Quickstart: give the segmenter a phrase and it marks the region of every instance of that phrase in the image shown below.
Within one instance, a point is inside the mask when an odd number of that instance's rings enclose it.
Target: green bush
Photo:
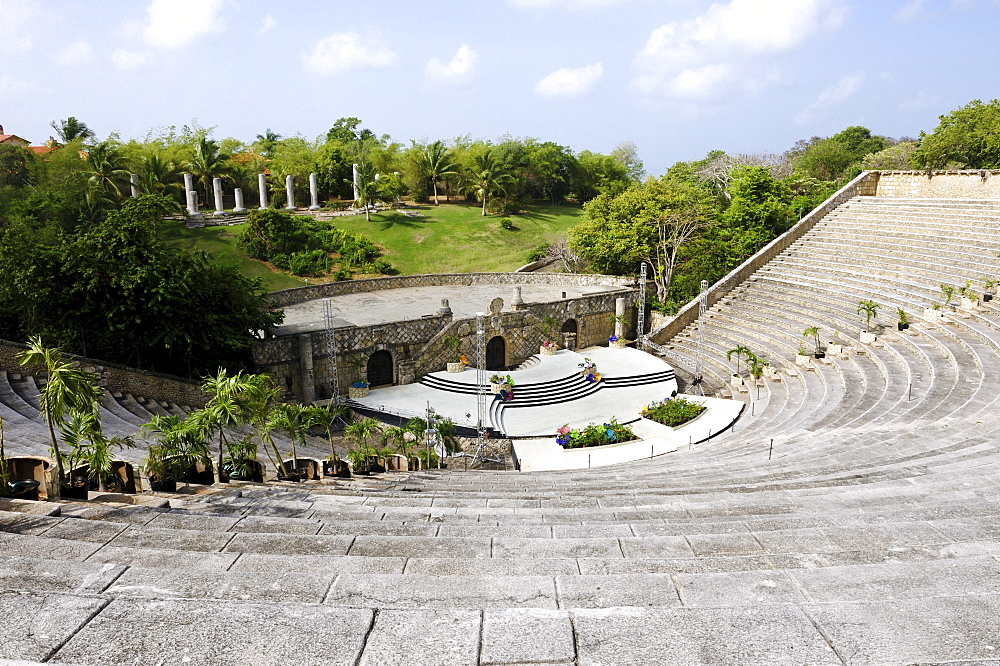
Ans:
[[[592,423],[581,429],[569,429],[566,425],[559,429],[559,436],[556,441],[566,449],[598,446],[629,441],[636,439],[634,432],[626,425],[620,424],[613,417],[610,422],[599,425]]]
[[[642,410],[642,415],[646,418],[667,426],[676,427],[685,423],[695,418],[707,409],[704,404],[680,396],[652,403]]]
[[[375,260],[372,264],[372,267],[375,272],[385,275],[393,275],[397,273],[389,261],[383,258]]]
[[[293,253],[289,258],[288,265],[288,270],[295,275],[308,277],[321,275],[327,272],[332,265],[332,261],[326,252],[321,249]]]
[[[503,217],[499,219],[499,225],[501,229],[506,230],[514,230],[514,225],[509,217]]]
[[[542,244],[530,251],[527,257],[529,263],[542,260],[547,255],[550,249],[550,244]]]

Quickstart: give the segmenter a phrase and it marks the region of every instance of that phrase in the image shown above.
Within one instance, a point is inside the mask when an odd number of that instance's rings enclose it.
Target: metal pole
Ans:
[[[641,262],[640,271],[640,281],[639,285],[640,289],[638,306],[637,329],[637,347],[640,351],[645,349],[645,313],[646,293],[647,271],[647,266],[645,262]]]
[[[908,387],[908,401],[912,401],[912,382],[911,382]]]
[[[331,393],[330,404],[333,405],[339,404],[340,400],[339,377],[337,362],[337,354],[335,334],[333,328],[333,313],[331,299],[325,298],[323,300],[326,349],[330,366],[330,391]]]
[[[769,453],[768,460],[771,460],[773,448],[773,438],[770,439]]]
[[[702,371],[702,360],[703,330],[705,323],[705,317],[707,309],[707,297],[708,281],[703,279],[700,283],[699,304],[699,311],[696,341],[696,365],[695,374],[696,378],[701,377]]]

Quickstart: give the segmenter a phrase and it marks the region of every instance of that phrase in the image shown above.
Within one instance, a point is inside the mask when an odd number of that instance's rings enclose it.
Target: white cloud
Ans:
[[[466,44],[462,44],[454,56],[446,63],[442,63],[439,59],[435,58],[428,61],[425,70],[428,79],[436,83],[464,83],[476,77],[480,58],[479,54]]]
[[[276,25],[276,21],[272,15],[268,14],[263,18],[261,26],[257,34],[262,35],[269,31]]]
[[[382,44],[376,35],[363,36],[355,32],[333,33],[322,39],[314,46],[312,51],[302,56],[303,65],[309,70],[319,74],[334,74],[351,69],[370,67],[378,68],[391,66],[397,62],[398,58],[395,52]]]
[[[19,53],[29,51],[32,47],[32,36],[30,30],[35,23],[38,14],[39,4],[34,0],[0,0],[0,44],[0,52],[9,53]]]
[[[202,35],[219,32],[225,28],[222,13],[226,0],[152,0],[147,8],[147,21],[142,29],[142,35],[150,46],[175,49],[184,47]]]
[[[775,80],[770,61],[777,55],[800,47],[821,30],[834,28],[842,22],[846,10],[834,4],[837,0],[731,0],[725,3],[713,3],[702,15],[686,20],[669,22],[652,30],[644,46],[634,59],[638,73],[632,82],[632,90],[642,96],[659,97],[677,101],[716,96],[724,92],[732,92],[734,83],[741,90],[756,92],[765,82]]]
[[[151,58],[151,53],[147,52],[133,52],[118,48],[111,54],[110,58],[115,67],[120,70],[126,71],[131,70],[150,62]]]
[[[794,120],[796,124],[800,125],[810,123],[822,118],[828,110],[841,104],[853,96],[860,88],[864,78],[863,72],[857,74],[843,77],[835,84],[823,90],[814,102],[808,107],[797,115]]]
[[[624,0],[510,0],[510,4],[517,8],[528,9],[546,9],[555,7],[559,7],[573,10],[580,9],[607,7],[623,4]]]
[[[68,67],[70,66],[86,64],[93,62],[95,58],[93,50],[87,42],[83,41],[77,41],[55,51],[50,59],[57,64]]]
[[[14,97],[19,95],[23,92],[33,87],[33,83],[21,80],[13,79],[6,75],[0,75],[0,94],[9,97]]]
[[[598,63],[574,69],[562,68],[554,71],[537,82],[535,86],[536,94],[546,97],[554,97],[577,98],[582,97],[590,93],[603,74],[603,63]]]

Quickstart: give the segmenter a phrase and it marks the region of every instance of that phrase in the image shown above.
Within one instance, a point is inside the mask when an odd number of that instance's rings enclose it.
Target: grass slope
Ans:
[[[478,205],[443,204],[416,206],[422,217],[408,217],[393,211],[374,215],[369,223],[364,216],[337,218],[336,225],[345,229],[364,234],[386,249],[385,258],[402,274],[493,271],[511,271],[526,263],[529,251],[542,244],[555,242],[580,221],[583,208],[573,205],[534,205],[527,213],[510,217],[515,229],[511,231],[500,229],[498,216],[482,217]]]
[[[443,204],[416,206],[422,217],[408,217],[394,211],[372,215],[370,222],[362,215],[334,218],[336,227],[363,234],[385,249],[385,257],[400,274],[494,271],[511,271],[527,263],[527,255],[535,247],[558,240],[580,221],[583,211],[576,205],[534,205],[526,214],[511,216],[514,230],[501,230],[498,216],[481,217],[479,206],[474,204]],[[308,280],[272,270],[267,264],[249,258],[235,245],[242,226],[228,226],[187,229],[182,221],[164,220],[160,226],[161,235],[172,244],[193,251],[209,252],[216,262],[235,265],[247,276],[261,278],[269,291],[274,291],[326,280],[314,279]]]

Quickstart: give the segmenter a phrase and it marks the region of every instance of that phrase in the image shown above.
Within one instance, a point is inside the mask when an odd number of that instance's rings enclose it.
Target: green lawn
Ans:
[[[302,286],[308,283],[305,279],[273,271],[267,265],[249,258],[236,245],[236,240],[243,226],[220,226],[197,229],[187,229],[183,221],[165,220],[159,226],[161,237],[179,247],[192,251],[204,251],[210,253],[217,263],[236,265],[244,275],[251,277],[260,277],[269,291],[273,291]]]
[[[473,204],[431,204],[414,207],[422,217],[408,217],[394,211],[372,215],[370,222],[362,215],[334,218],[334,225],[364,235],[385,248],[385,257],[400,274],[493,271],[511,271],[528,262],[527,255],[537,246],[558,240],[582,218],[582,207],[574,205],[534,205],[528,213],[511,217],[514,230],[501,230],[498,216],[482,217],[480,206]],[[242,226],[207,227],[199,229],[187,229],[182,221],[166,220],[160,227],[162,236],[171,243],[192,251],[202,250],[211,254],[217,262],[237,265],[245,275],[261,278],[271,291],[295,287],[322,280],[307,280],[271,270],[267,265],[248,258],[235,244]]]
[[[401,274],[492,271],[511,271],[527,263],[528,252],[539,245],[558,240],[582,218],[582,208],[575,205],[534,205],[528,213],[511,217],[515,230],[500,229],[498,216],[482,217],[478,205],[448,204],[435,205],[416,206],[422,217],[412,218],[395,212],[373,215],[370,223],[363,215],[336,219],[336,224],[344,229],[364,234],[386,249],[385,257]]]

